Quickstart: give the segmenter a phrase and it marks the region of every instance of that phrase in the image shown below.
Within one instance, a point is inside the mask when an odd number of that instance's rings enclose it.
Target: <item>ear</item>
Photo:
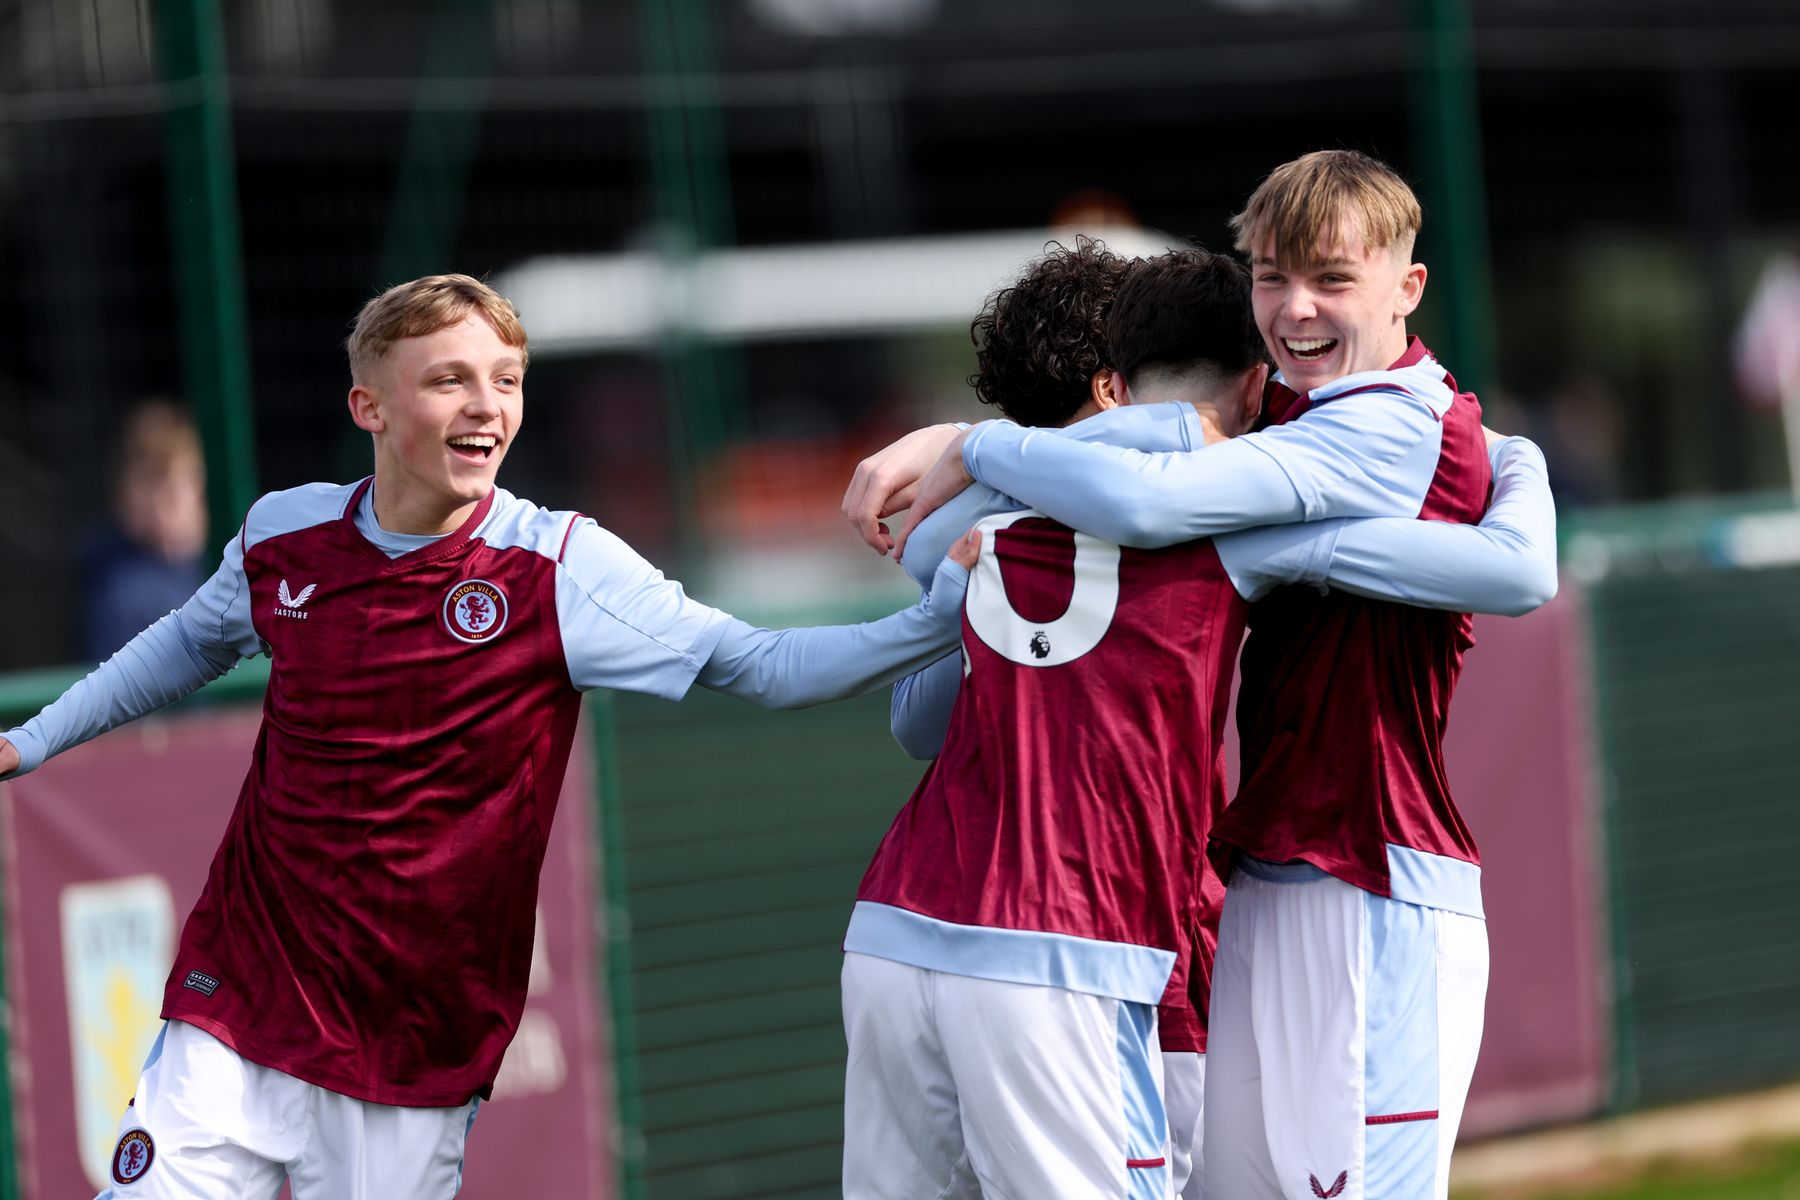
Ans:
[[[383,432],[385,425],[378,395],[373,389],[361,384],[354,384],[348,394],[347,403],[354,424],[359,428],[372,433]]]
[[[1427,269],[1425,264],[1416,262],[1408,265],[1397,289],[1395,316],[1400,319],[1407,317],[1417,308],[1422,299],[1427,277]]]
[[[1254,428],[1262,412],[1266,389],[1271,371],[1270,365],[1265,362],[1252,367],[1246,374],[1243,385],[1246,389],[1242,397],[1242,411],[1245,431]]]
[[[1100,412],[1130,403],[1128,388],[1122,373],[1109,368],[1102,368],[1090,378],[1090,400]]]

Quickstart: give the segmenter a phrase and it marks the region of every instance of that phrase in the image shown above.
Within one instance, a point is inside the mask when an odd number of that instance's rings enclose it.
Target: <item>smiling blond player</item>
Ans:
[[[523,1012],[537,884],[584,689],[609,686],[678,700],[693,682],[773,706],[796,707],[866,691],[937,659],[956,644],[971,538],[927,602],[869,625],[768,632],[694,601],[621,541],[578,513],[545,511],[494,486],[522,419],[527,338],[510,303],[472,277],[436,275],[392,288],[365,306],[349,341],[351,419],[373,436],[375,474],[353,485],[313,484],[258,499],[209,583],[35,718],[0,739],[0,774],[31,770],[56,753],[178,698],[258,652],[273,658],[261,732],[233,815],[182,937],[163,1001],[164,1024],[124,1118],[112,1163],[113,1196],[203,1200],[275,1197],[285,1176],[296,1200],[445,1198],[456,1194],[467,1137]]]

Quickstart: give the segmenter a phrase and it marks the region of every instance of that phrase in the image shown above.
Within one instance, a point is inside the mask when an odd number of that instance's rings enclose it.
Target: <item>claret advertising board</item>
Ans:
[[[183,919],[195,901],[234,805],[261,714],[236,708],[149,719],[71,751],[40,771],[0,788],[0,876],[4,885],[6,974],[17,1176],[23,1200],[53,1200],[95,1194],[111,1186],[114,1170],[150,1170],[143,1147],[121,1144],[119,1122],[160,1025],[159,1006]],[[527,1005],[519,1031],[470,1138],[462,1196],[477,1200],[534,1194],[602,1198],[612,1191],[603,999],[596,994],[593,935],[594,881],[590,812],[592,776],[584,742],[578,738],[542,877]]]

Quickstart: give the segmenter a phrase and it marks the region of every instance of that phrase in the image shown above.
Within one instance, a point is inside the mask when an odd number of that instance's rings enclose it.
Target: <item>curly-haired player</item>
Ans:
[[[1022,425],[1059,427],[1085,415],[1088,404],[1097,410],[1116,403],[1107,352],[1106,323],[1115,296],[1133,264],[1090,237],[1078,234],[1072,246],[1057,245],[1032,264],[1016,282],[992,295],[971,325],[971,337],[976,347],[976,371],[967,379],[980,400]]]

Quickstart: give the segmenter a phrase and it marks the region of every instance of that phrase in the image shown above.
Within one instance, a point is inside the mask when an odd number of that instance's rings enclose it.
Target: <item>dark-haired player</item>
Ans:
[[[908,549],[909,570],[932,561],[934,536],[977,520],[990,548],[977,567],[965,611],[964,655],[933,667],[895,711],[904,743],[925,750],[944,732],[943,704],[955,697],[941,754],[893,825],[866,876],[845,942],[845,1016],[850,1045],[846,1119],[846,1196],[944,1195],[965,1156],[985,1194],[1152,1197],[1183,1184],[1199,1107],[1204,1025],[1190,1006],[1190,989],[1202,1001],[1219,885],[1203,883],[1204,840],[1222,799],[1222,739],[1231,670],[1249,596],[1278,582],[1325,577],[1338,544],[1395,570],[1423,553],[1477,558],[1491,590],[1443,600],[1499,609],[1530,604],[1531,556],[1496,552],[1490,529],[1425,529],[1411,520],[1278,530],[1142,553],[1076,534],[985,489],[972,489],[921,527]],[[1186,250],[1137,264],[1109,312],[1101,382],[1062,380],[1074,416],[1129,399],[1138,441],[1193,445],[1247,428],[1259,407],[1265,370],[1244,268],[1221,256]],[[1075,339],[1038,339],[1048,311],[1067,313],[1036,267],[985,311],[982,377],[1032,378],[1048,396]],[[1517,497],[1501,496],[1495,529],[1519,514]],[[1514,483],[1543,489],[1528,469]]]

